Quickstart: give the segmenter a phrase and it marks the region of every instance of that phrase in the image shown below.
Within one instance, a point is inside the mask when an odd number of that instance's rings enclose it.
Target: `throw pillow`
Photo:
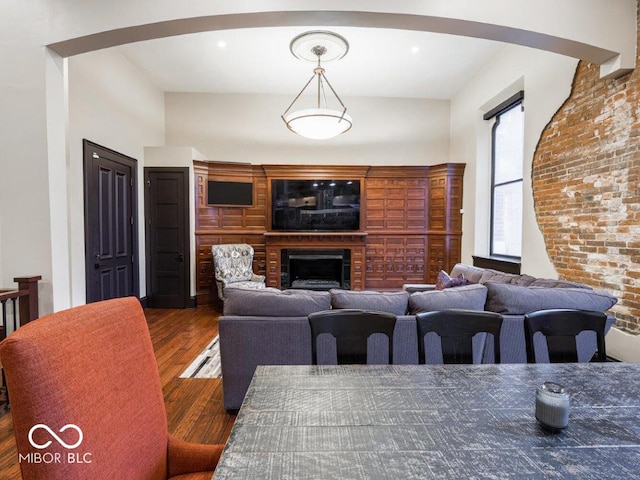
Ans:
[[[487,294],[487,289],[484,285],[478,284],[470,284],[461,287],[412,293],[409,298],[409,310],[411,314],[422,312],[452,309],[484,310]]]
[[[442,290],[448,288],[457,287],[470,284],[471,282],[465,279],[463,274],[453,277],[449,276],[444,270],[440,270],[437,277],[436,284],[436,290]]]
[[[612,307],[618,300],[606,292],[582,288],[575,288],[567,287],[563,288],[529,287],[493,282],[488,282],[484,285],[488,288],[486,310],[504,314],[523,315],[534,311],[559,308],[587,310],[604,312]]]
[[[398,316],[406,314],[409,296],[409,292],[384,292],[362,291],[354,291],[335,289],[330,290],[332,308],[343,309],[360,309],[384,312],[393,314]]]

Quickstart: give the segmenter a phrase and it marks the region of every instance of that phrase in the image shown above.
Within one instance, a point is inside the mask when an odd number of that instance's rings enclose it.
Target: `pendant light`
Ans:
[[[281,117],[290,130],[306,138],[321,140],[332,138],[349,130],[352,125],[352,119],[346,112],[346,107],[330,83],[325,74],[325,70],[321,65],[322,59],[326,62],[339,59],[346,55],[349,47],[346,39],[332,32],[322,31],[304,32],[292,40],[290,47],[292,54],[301,60],[318,62],[312,76],[285,111]],[[313,106],[298,109],[294,109],[305,92],[313,84],[314,90],[315,102]]]

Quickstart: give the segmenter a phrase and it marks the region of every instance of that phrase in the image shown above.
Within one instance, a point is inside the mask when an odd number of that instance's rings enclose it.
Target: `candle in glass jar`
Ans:
[[[568,425],[570,405],[569,395],[566,391],[563,386],[553,382],[545,382],[536,389],[536,419],[540,422],[543,427],[553,431],[557,431],[566,428]]]

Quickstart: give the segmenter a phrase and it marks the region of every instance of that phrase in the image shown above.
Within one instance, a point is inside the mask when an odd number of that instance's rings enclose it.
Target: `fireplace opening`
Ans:
[[[333,249],[329,250],[311,249],[286,249],[282,251],[281,268],[281,288],[290,289],[329,290],[333,288],[349,289],[350,273],[350,249]]]

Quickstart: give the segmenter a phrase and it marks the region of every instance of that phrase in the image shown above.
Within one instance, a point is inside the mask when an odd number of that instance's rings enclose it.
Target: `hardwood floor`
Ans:
[[[158,364],[168,417],[168,428],[170,432],[187,441],[206,443],[225,443],[229,435],[235,418],[224,410],[222,403],[222,386],[221,379],[182,379],[178,377],[182,372],[206,347],[210,341],[218,332],[218,313],[211,307],[206,306],[195,309],[176,310],[172,309],[147,309],[145,312]],[[0,480],[20,480],[20,474],[10,410],[1,409],[0,414]]]

